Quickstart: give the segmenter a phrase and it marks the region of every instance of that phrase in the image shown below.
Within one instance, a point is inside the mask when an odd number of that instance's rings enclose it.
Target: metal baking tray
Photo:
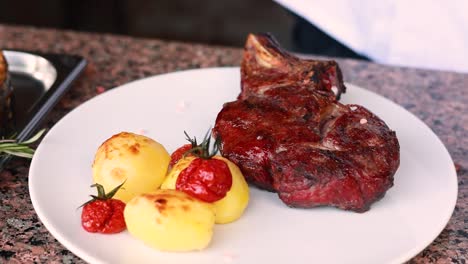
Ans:
[[[85,59],[79,56],[64,54],[60,54],[40,53],[31,51],[9,50],[3,50],[4,55],[8,63],[10,78],[14,91],[15,133],[18,140],[22,141],[28,138],[34,134],[41,123],[53,107],[83,71],[87,63]],[[10,158],[8,157],[2,157],[0,160],[0,171]]]

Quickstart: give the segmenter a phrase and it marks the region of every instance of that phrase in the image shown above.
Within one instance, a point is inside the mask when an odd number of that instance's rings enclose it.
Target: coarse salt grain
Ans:
[[[331,89],[332,90],[334,94],[338,94],[338,88],[336,86],[332,86]]]
[[[356,106],[352,106],[349,108],[353,111],[354,111],[358,108]]]
[[[223,258],[224,262],[229,263],[233,262],[234,258],[231,256],[224,256]]]
[[[188,103],[183,100],[181,101],[179,101],[176,106],[176,110],[179,114],[180,113],[184,112],[187,108],[188,107]]]
[[[282,146],[281,146],[279,147],[274,151],[277,153],[279,153],[287,150],[288,149]]]
[[[107,90],[102,86],[97,86],[96,88],[96,92],[99,94],[103,93]]]
[[[360,124],[366,124],[367,123],[367,119],[364,119],[364,118],[360,120]]]
[[[223,252],[223,258],[224,262],[229,263],[233,262],[236,256],[234,254],[225,252],[224,254]]]

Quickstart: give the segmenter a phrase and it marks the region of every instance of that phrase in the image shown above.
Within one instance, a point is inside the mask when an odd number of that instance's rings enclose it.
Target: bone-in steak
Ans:
[[[399,165],[399,145],[395,132],[391,131],[383,121],[364,107],[357,105],[345,105],[338,102],[339,96],[346,90],[339,67],[335,61],[302,60],[282,50],[274,39],[268,35],[251,35],[247,38],[241,69],[241,92],[236,101],[226,103],[217,118],[213,132],[221,141],[221,153],[239,166],[249,182],[263,189],[277,192],[281,200],[289,206],[306,208],[326,205],[359,212],[367,211],[372,203],[384,196],[385,192],[393,185],[393,177]]]

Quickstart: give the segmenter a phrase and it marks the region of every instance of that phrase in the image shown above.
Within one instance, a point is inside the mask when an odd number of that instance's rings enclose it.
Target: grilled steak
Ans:
[[[372,203],[381,198],[393,184],[393,177],[399,165],[399,145],[395,132],[391,131],[383,121],[364,107],[357,105],[345,105],[338,102],[340,94],[346,91],[339,66],[333,61],[302,60],[282,50],[274,39],[268,35],[249,35],[245,48],[241,69],[241,92],[236,101],[225,104],[218,115],[213,132],[221,141],[221,154],[236,163],[240,168],[249,182],[261,188],[278,193],[280,199],[289,206],[309,208],[319,206],[332,206],[347,210],[362,212],[367,211]]]

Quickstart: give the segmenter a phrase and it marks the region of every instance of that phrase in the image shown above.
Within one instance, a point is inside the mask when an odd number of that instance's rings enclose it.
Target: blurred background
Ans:
[[[296,16],[280,5],[270,0],[205,0],[201,1],[185,0],[156,1],[146,0],[68,0],[43,0],[39,1],[25,0],[0,0],[0,23],[75,30],[80,31],[118,34],[139,37],[202,43],[213,45],[219,45],[239,47],[243,46],[246,36],[250,32],[271,32],[286,49],[301,53],[309,53],[314,54],[365,59],[339,43],[318,29]]]

